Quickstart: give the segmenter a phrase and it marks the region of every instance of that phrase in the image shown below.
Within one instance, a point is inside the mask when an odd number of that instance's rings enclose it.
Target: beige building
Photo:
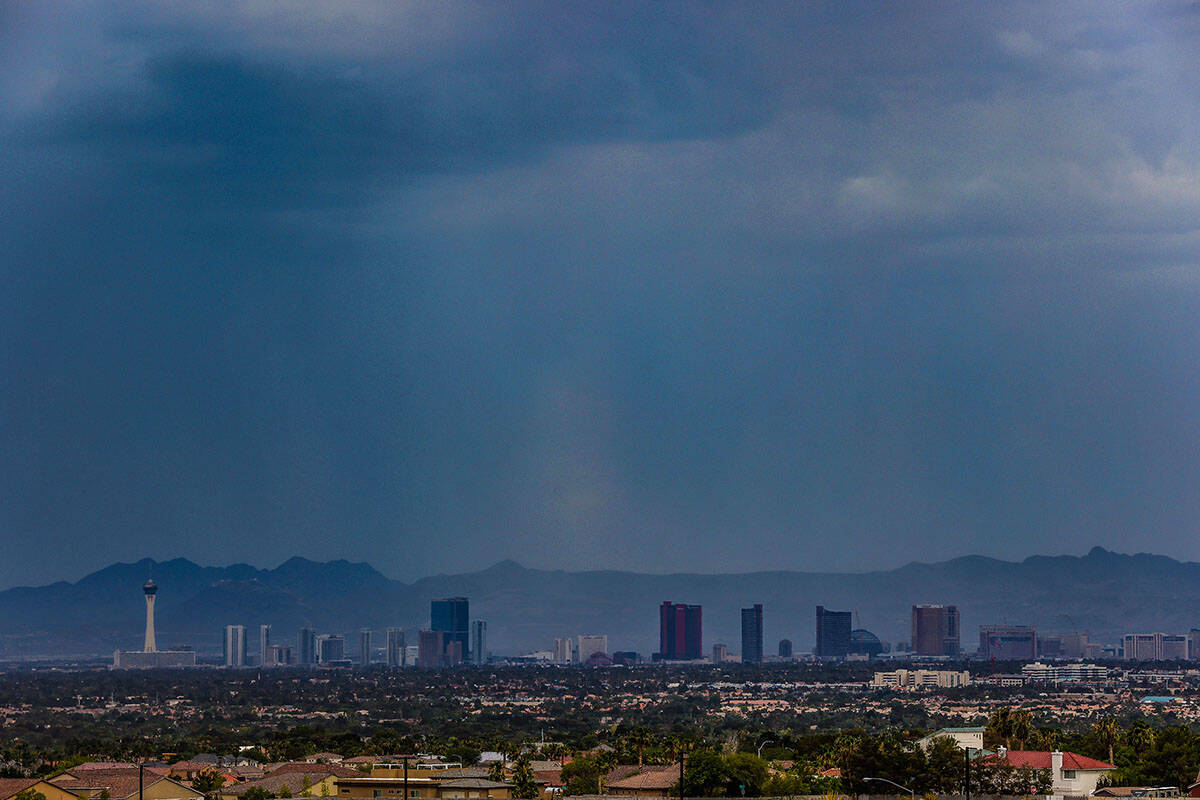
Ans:
[[[84,800],[97,797],[106,790],[111,800],[125,800],[139,797],[139,773],[137,767],[113,769],[91,769],[65,773],[49,780],[55,785]],[[141,800],[203,800],[203,794],[179,782],[160,774],[147,771],[143,775],[140,793]]]
[[[900,688],[951,688],[970,685],[970,671],[934,670],[911,670],[901,669],[890,672],[876,672],[870,685],[877,687]]]
[[[221,800],[236,800],[248,790],[254,787],[260,787],[277,797],[285,793],[284,788],[294,797],[335,797],[337,793],[336,783],[338,776],[327,769],[318,769],[315,764],[312,771],[279,771],[266,776],[261,779],[227,786],[220,793]]]
[[[14,778],[12,779],[0,779],[0,800],[11,800],[21,793],[28,791],[41,794],[48,800],[78,800],[78,796],[63,788],[44,780],[33,778]]]
[[[924,750],[928,750],[937,739],[942,738],[951,739],[959,749],[970,751],[982,751],[985,728],[981,727],[960,727],[958,728],[946,728],[940,729],[918,740],[916,744]]]
[[[463,775],[463,769],[425,770],[420,774],[410,769],[407,783],[403,776],[380,776],[373,773],[370,777],[336,778],[336,797],[348,800],[434,800],[441,798],[511,798],[511,784],[489,780],[485,777],[471,774]]]

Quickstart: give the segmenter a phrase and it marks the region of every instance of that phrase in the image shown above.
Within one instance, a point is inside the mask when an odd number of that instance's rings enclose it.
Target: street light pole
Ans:
[[[912,790],[886,778],[870,777],[865,777],[861,780],[865,782],[870,781],[883,782],[891,785],[908,793],[913,800],[915,800],[915,792]]]

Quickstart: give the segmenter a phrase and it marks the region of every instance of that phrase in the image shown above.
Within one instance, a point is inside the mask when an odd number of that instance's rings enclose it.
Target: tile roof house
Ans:
[[[680,768],[678,763],[664,767],[660,766],[648,768],[640,773],[606,784],[606,793],[616,795],[654,797],[669,798],[671,789],[679,780]]]
[[[281,795],[285,786],[292,797],[301,797],[305,792],[312,797],[332,797],[337,795],[337,775],[327,766],[308,765],[308,770],[277,771],[261,779],[227,786],[220,793],[221,800],[235,800],[251,788],[260,787],[275,796]]]
[[[440,784],[438,793],[440,798],[511,798],[512,784],[494,781],[484,778],[458,778]]]
[[[68,772],[49,780],[53,784],[82,798],[94,798],[106,790],[113,800],[125,800],[141,796],[141,800],[202,800],[204,795],[177,781],[147,769],[139,780],[138,768],[128,769],[90,769],[81,771],[77,776]]]
[[[48,800],[76,800],[76,795],[61,787],[36,778],[13,778],[9,779],[0,779],[0,800],[11,800],[23,792],[30,791],[41,794]]]
[[[1051,770],[1052,793],[1059,795],[1086,796],[1095,792],[1100,778],[1117,769],[1115,765],[1070,752],[1008,750],[1001,746],[994,755],[986,758],[1017,767]]]

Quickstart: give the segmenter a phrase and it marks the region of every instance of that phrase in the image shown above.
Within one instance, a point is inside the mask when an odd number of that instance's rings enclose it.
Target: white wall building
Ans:
[[[928,750],[937,738],[950,738],[959,749],[981,751],[983,750],[983,738],[985,729],[981,727],[960,727],[958,728],[944,728],[936,731],[918,740],[916,744],[924,750]]]
[[[1030,767],[1034,769],[1047,769],[1051,770],[1052,793],[1056,795],[1077,796],[1087,796],[1094,792],[1101,777],[1115,770],[1116,766],[1071,752],[1047,751],[1010,751],[1001,746],[993,757],[1015,767]]]
[[[238,667],[245,666],[245,650],[246,630],[244,625],[226,625],[224,639],[224,667]]]
[[[576,660],[581,664],[586,663],[591,656],[596,653],[608,654],[608,644],[607,635],[579,635],[577,638]]]

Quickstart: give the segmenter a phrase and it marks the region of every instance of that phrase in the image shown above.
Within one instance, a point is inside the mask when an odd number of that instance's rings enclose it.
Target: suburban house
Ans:
[[[13,778],[9,779],[0,779],[0,800],[12,800],[24,792],[39,793],[49,800],[77,800],[77,796],[67,790],[41,779],[33,778]]]
[[[460,768],[451,770],[439,770],[438,774],[410,775],[406,782],[403,777],[379,777],[375,775],[351,778],[337,777],[336,782],[336,796],[342,800],[404,800],[407,794],[407,800],[425,800],[445,798],[511,798],[511,784],[493,781],[483,776],[463,775],[466,770]]]
[[[139,782],[139,772],[137,767],[113,769],[87,769],[70,772],[51,778],[49,782],[85,800],[99,796],[106,791],[112,800],[126,800],[140,797],[144,800],[203,800],[203,794],[160,773],[146,769]]]
[[[309,770],[280,770],[257,780],[226,785],[220,792],[220,800],[235,800],[251,788],[258,787],[277,797],[287,794],[296,797],[304,796],[317,798],[324,797],[332,797],[337,794],[336,783],[338,776],[327,767],[316,764],[306,764]]]
[[[994,755],[987,758],[1016,767],[1029,767],[1035,769],[1047,769],[1051,771],[1052,793],[1056,795],[1081,796],[1091,795],[1096,789],[1100,778],[1117,769],[1114,765],[1071,752],[1049,751],[1030,751],[1008,750],[1001,746]]]
[[[605,793],[612,795],[617,795],[667,798],[671,796],[671,788],[678,782],[680,774],[679,764],[669,766],[649,767],[645,771],[606,784]]]

